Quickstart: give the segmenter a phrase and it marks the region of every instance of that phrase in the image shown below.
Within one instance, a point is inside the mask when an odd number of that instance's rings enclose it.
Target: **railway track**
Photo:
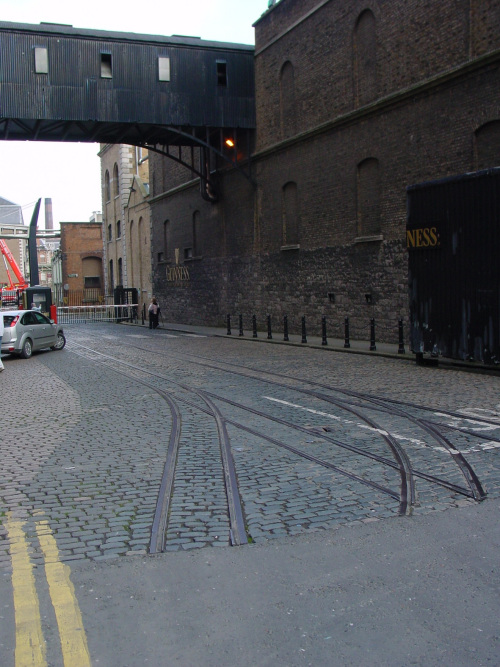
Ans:
[[[472,438],[475,433],[439,422],[429,416],[429,408],[380,398],[241,364],[218,360],[198,354],[163,352],[124,342],[120,346],[120,358],[104,350],[82,345],[75,340],[68,345],[68,349],[148,387],[164,399],[168,413],[169,433],[163,476],[151,533],[150,551],[154,553],[172,549],[191,532],[194,541],[197,533],[187,529],[196,521],[197,509],[190,502],[207,483],[205,466],[207,453],[199,444],[211,442],[208,469],[223,480],[223,503],[220,494],[207,521],[218,524],[203,543],[241,545],[265,535],[294,533],[299,528],[328,526],[347,519],[346,512],[338,509],[346,502],[359,518],[410,514],[422,504],[422,497],[428,493],[482,500],[486,494],[477,474],[453,441],[454,436]],[[175,501],[179,488],[185,487],[186,469],[179,474],[179,462],[183,456],[201,469],[193,472],[182,510]],[[235,379],[245,379],[245,399],[241,398],[233,383]],[[294,501],[299,502],[301,491],[305,495],[299,512],[291,511]],[[189,437],[183,437],[183,425],[191,420]],[[213,472],[215,440],[219,473]],[[287,498],[280,500],[280,489],[288,485]],[[207,505],[199,501],[200,514],[207,514]],[[449,422],[453,413],[441,413]],[[269,501],[269,489],[278,488]],[[187,519],[179,523],[182,512]],[[128,348],[131,361],[126,361]]]

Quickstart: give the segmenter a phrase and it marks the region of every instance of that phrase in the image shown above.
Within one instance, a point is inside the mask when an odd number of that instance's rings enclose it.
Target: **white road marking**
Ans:
[[[264,399],[289,407],[331,419],[344,424],[354,425],[358,428],[370,431],[384,435],[389,435],[398,440],[405,441],[416,447],[430,449],[436,452],[448,454],[455,456],[468,453],[475,453],[500,448],[500,443],[495,441],[480,443],[467,449],[454,451],[440,446],[429,447],[423,440],[413,438],[397,433],[393,433],[351,420],[339,418],[339,416],[317,410],[276,398],[267,396],[263,396]],[[433,413],[437,416],[450,416],[439,413]]]
[[[272,397],[264,396],[265,399],[291,407],[322,416],[324,416],[338,421],[342,421],[340,417],[327,413],[312,409],[308,408],[282,400],[278,399]]]

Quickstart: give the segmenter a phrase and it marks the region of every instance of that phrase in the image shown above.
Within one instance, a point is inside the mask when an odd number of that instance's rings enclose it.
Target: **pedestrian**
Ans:
[[[149,329],[155,329],[158,327],[159,311],[159,306],[156,297],[153,296],[148,309],[149,319]]]
[[[1,360],[1,343],[4,331],[4,321],[3,316],[0,312],[0,372],[4,370],[4,368],[3,364]]]

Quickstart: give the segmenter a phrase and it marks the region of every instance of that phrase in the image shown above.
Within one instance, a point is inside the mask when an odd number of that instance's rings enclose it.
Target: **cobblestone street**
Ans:
[[[234,464],[246,541],[256,543],[279,537],[408,515],[428,513],[478,502],[481,489],[494,499],[500,492],[500,397],[498,377],[441,368],[422,368],[409,361],[271,344],[206,335],[112,325],[76,325],[67,329],[68,344],[64,352],[41,352],[28,361],[6,357],[2,385],[8,390],[10,410],[4,415],[2,445],[0,563],[6,569],[11,563],[4,519],[10,511],[25,521],[33,563],[43,559],[36,537],[36,524],[46,520],[55,536],[62,560],[107,559],[149,552],[155,516],[163,521],[165,536],[161,550],[174,551],[205,547],[229,547],[233,535],[219,435],[225,430]],[[174,460],[175,474],[166,498],[163,519],[158,504],[173,425],[173,413],[160,392],[165,392],[179,408],[179,436]],[[457,459],[460,452],[480,483],[475,499]],[[410,478],[402,497],[402,469],[398,457],[408,458],[406,474]],[[428,421],[441,424],[438,436],[425,430]],[[449,442],[458,451],[450,452],[444,444]]]

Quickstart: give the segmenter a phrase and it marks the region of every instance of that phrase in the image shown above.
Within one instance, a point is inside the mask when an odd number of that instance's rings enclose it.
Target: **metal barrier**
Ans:
[[[115,305],[63,306],[57,308],[57,321],[61,324],[75,324],[99,322],[114,322],[129,321],[137,322],[138,318],[138,304],[124,304],[122,305]]]

